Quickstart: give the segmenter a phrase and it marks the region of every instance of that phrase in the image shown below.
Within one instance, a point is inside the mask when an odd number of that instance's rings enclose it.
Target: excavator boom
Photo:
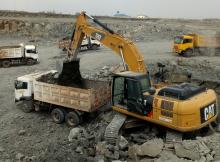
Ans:
[[[96,19],[88,15],[84,12],[80,12],[82,13],[77,17],[75,28],[70,45],[70,49],[68,52],[69,59],[72,60],[76,59],[80,48],[80,46],[85,35],[90,36],[94,39],[95,39],[107,47],[111,49],[118,55],[122,58],[122,60],[125,70],[127,70],[135,72],[145,73],[148,71],[147,70],[144,63],[144,59],[142,55],[133,42],[116,33],[105,25]],[[88,22],[88,18],[92,19],[95,24],[99,25],[102,29],[96,28],[98,27],[92,27]]]

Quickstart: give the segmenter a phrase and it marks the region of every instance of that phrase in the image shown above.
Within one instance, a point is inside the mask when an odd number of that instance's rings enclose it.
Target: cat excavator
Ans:
[[[189,132],[201,129],[216,120],[218,114],[216,93],[211,89],[209,89],[188,83],[184,83],[177,85],[162,86],[162,88],[155,88],[151,80],[148,70],[145,65],[143,56],[133,42],[116,33],[98,20],[91,16],[86,14],[86,12],[81,12],[76,21],[74,31],[71,40],[71,44],[68,53],[68,58],[64,61],[62,72],[66,70],[72,73],[79,63],[77,56],[83,39],[85,35],[91,36],[92,38],[97,40],[102,44],[111,49],[118,55],[121,57],[124,69],[125,71],[114,74],[112,81],[112,108],[119,113],[106,128],[105,138],[110,141],[114,141],[120,128],[123,124],[127,116],[131,116],[139,119],[157,124],[179,132]],[[97,26],[91,26],[88,21],[88,18],[92,20]]]

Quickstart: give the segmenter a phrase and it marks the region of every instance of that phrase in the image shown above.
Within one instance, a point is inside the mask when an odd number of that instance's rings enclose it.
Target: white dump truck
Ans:
[[[100,42],[96,40],[91,37],[85,36],[82,42],[81,47],[80,49],[83,50],[97,50],[101,46]],[[61,48],[62,50],[65,51],[68,49],[71,42],[71,39],[68,37],[63,38],[62,40],[60,40],[58,44],[60,50]]]
[[[39,62],[39,57],[37,52],[36,47],[35,45],[18,45],[14,46],[4,46],[0,47],[0,65],[3,67],[9,67],[13,65],[25,65],[23,64],[31,65],[35,64]]]
[[[47,72],[40,72],[23,76],[17,78],[15,82],[15,101],[17,106],[21,108],[25,112],[30,112],[34,110],[37,111],[45,109],[50,110],[52,119],[56,123],[61,123],[65,121],[70,126],[75,126],[79,124],[82,120],[82,116],[86,113],[91,113],[96,111],[100,108],[105,105],[110,101],[111,95],[111,86],[109,82],[97,81],[88,80],[84,80],[84,88],[78,88],[67,86],[63,86],[55,84],[48,83],[40,81],[39,77],[40,78],[49,74],[56,74],[56,71],[52,70]]]

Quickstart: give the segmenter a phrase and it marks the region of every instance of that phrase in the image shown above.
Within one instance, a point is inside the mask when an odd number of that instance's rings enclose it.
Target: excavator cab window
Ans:
[[[142,114],[143,106],[142,108],[143,102],[143,98],[141,85],[139,81],[132,79],[126,79],[126,89],[127,103],[127,107],[128,111],[135,112],[141,114]]]
[[[114,78],[113,87],[113,97],[112,101],[113,105],[118,105],[116,104],[124,105],[125,93],[124,94],[125,78],[123,77],[116,77]]]
[[[123,108],[128,110],[128,111],[137,113],[143,115],[145,110],[143,102],[144,101],[143,97],[143,93],[149,90],[150,86],[150,81],[148,84],[148,79],[147,81],[146,77],[138,78],[132,78],[120,76],[116,76],[118,77],[114,77],[113,82],[113,96],[112,101],[113,105],[117,105]]]

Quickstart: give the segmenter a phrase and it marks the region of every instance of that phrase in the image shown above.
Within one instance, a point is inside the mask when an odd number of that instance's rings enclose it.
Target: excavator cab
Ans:
[[[155,91],[151,86],[151,84],[150,79],[148,74],[132,72],[130,71],[125,71],[127,72],[123,72],[116,74],[113,77],[112,92],[112,105],[127,110],[127,111],[142,115],[147,115],[152,109],[152,102],[148,104],[146,101],[153,101],[151,94],[155,93]],[[146,100],[146,93],[150,94],[151,99]]]

